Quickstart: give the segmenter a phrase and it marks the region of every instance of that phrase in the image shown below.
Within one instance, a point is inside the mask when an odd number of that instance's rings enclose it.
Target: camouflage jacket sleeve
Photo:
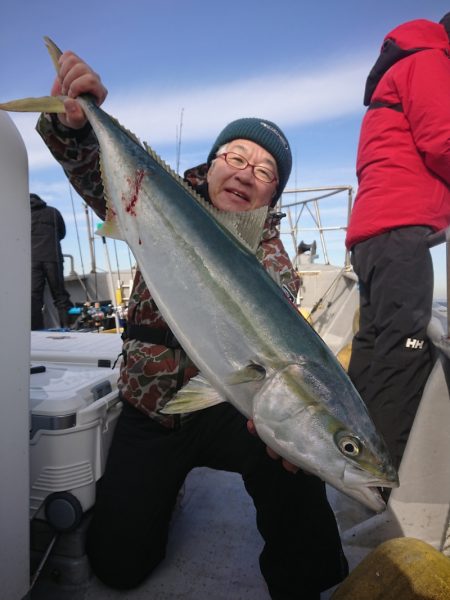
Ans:
[[[42,114],[38,121],[36,129],[54,157],[61,165],[69,180],[77,192],[94,211],[98,217],[104,220],[106,211],[106,206],[100,173],[99,162],[99,148],[97,139],[89,124],[79,130],[73,130],[65,127],[60,123],[55,115]]]
[[[287,288],[295,302],[300,286],[300,279],[295,270],[280,238],[279,231],[279,222],[282,216],[270,210],[263,234],[262,240],[257,252],[257,256],[260,261],[268,272],[280,286]]]

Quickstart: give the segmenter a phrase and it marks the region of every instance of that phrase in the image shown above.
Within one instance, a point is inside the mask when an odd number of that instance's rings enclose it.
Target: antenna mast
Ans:
[[[176,173],[179,174],[179,170],[181,151],[181,142],[182,134],[183,118],[184,108],[181,109],[180,118],[180,122],[178,127],[177,125],[176,136],[176,142],[177,146],[176,151]]]

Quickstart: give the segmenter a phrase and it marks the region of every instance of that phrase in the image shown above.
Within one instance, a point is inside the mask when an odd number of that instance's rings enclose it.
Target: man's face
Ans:
[[[278,172],[276,162],[270,153],[257,144],[249,140],[237,139],[227,144],[226,152],[233,152],[243,157],[252,165],[262,166],[271,170],[277,178],[274,182],[268,183],[259,180],[254,176],[252,167],[248,166],[242,170],[232,167],[221,156],[214,159],[207,174],[208,189],[212,204],[221,211],[249,211],[265,206],[269,206],[275,194],[278,182]]]

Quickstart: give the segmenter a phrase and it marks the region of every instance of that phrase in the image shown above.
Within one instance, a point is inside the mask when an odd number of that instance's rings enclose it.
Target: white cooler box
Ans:
[[[31,361],[58,362],[77,364],[88,364],[107,367],[113,367],[122,350],[121,334],[88,332],[31,331]]]
[[[93,506],[95,499],[95,484],[103,473],[112,435],[121,407],[118,396],[117,381],[119,373],[119,363],[113,368],[122,346],[120,336],[113,334],[46,332],[31,332],[30,414],[30,518],[46,519],[58,531],[68,531],[76,527],[80,521],[83,513]]]

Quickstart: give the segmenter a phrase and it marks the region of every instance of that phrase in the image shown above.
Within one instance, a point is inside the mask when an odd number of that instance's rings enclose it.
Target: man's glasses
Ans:
[[[277,177],[272,170],[264,166],[251,164],[245,157],[233,152],[227,152],[219,155],[218,158],[223,157],[227,164],[236,169],[243,170],[250,166],[252,169],[253,174],[256,179],[265,183],[271,183],[277,180]]]

